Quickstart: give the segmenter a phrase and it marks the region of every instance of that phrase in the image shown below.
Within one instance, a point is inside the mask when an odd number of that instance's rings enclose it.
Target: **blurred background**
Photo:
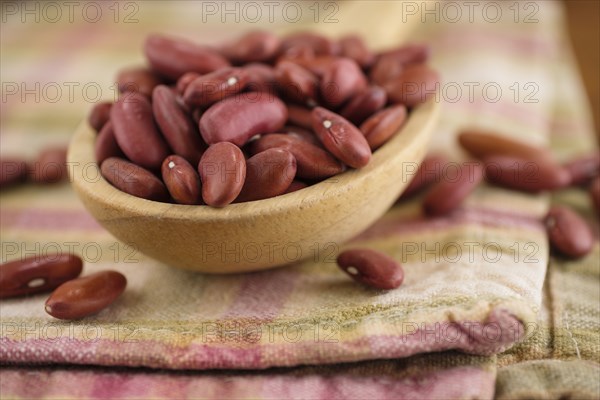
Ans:
[[[600,138],[599,134],[600,130],[600,1],[594,0],[569,0],[564,1],[570,36],[571,40],[576,56],[579,68],[585,84],[586,91],[591,102],[595,125],[597,138]]]

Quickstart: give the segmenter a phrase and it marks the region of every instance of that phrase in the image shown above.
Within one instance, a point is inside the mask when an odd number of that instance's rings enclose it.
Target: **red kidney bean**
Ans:
[[[338,266],[352,278],[361,283],[374,288],[387,290],[397,288],[402,284],[404,277],[404,272],[400,264],[386,254],[375,250],[363,248],[346,250],[339,254],[337,261]]]
[[[424,198],[423,207],[426,214],[430,216],[439,216],[447,214],[459,207],[463,201],[479,184],[482,180],[483,176],[483,167],[478,163],[476,164],[472,163],[459,166],[456,178],[450,179],[445,177],[434,185]]]
[[[177,155],[171,155],[164,160],[161,170],[164,183],[172,198],[178,203],[192,205],[200,203],[201,195],[201,187],[200,178],[194,167],[185,159]]]
[[[120,148],[130,160],[142,167],[155,170],[159,169],[163,161],[171,152],[155,124],[152,107],[146,97],[137,93],[129,93],[118,100],[113,106],[111,110],[111,121],[113,125],[115,137]]]
[[[568,186],[570,182],[570,176],[567,171],[557,164],[550,160],[538,159],[526,159],[515,157],[497,155],[485,158],[486,173],[486,177],[488,181],[494,184],[508,188],[527,192],[536,193],[541,191],[554,190]]]
[[[284,53],[289,49],[298,46],[307,46],[311,47],[316,55],[338,55],[340,51],[340,47],[339,44],[324,36],[310,32],[299,32],[287,36],[282,40],[281,48]]]
[[[378,112],[372,116],[361,125],[360,129],[363,133],[371,149],[375,150],[387,141],[391,137],[398,132],[406,120],[407,116],[407,111],[405,106],[403,104],[392,106]]]
[[[354,60],[361,68],[365,69],[370,68],[375,60],[375,55],[368,47],[362,38],[357,35],[348,35],[341,38],[339,42],[341,50],[341,55]]]
[[[195,109],[192,113],[192,120],[198,124],[203,114],[203,110],[199,109]],[[203,145],[205,145],[205,144],[202,140]]]
[[[248,159],[246,163],[247,173],[243,187],[239,195],[235,201],[238,203],[259,200],[274,197],[283,194],[293,181],[296,173],[296,160],[292,154],[288,151],[280,148],[271,148],[255,155]]]
[[[408,185],[403,192],[400,199],[405,199],[423,190],[433,183],[441,181],[443,172],[445,167],[448,163],[448,159],[442,154],[433,154],[426,156]]]
[[[589,190],[589,194],[592,201],[593,206],[594,206],[597,213],[600,214],[600,177],[596,177],[592,182],[590,185]]]
[[[406,67],[411,64],[420,64],[426,62],[429,56],[429,47],[422,45],[409,45],[380,54],[371,69],[370,74],[370,79],[375,83],[379,85],[383,85],[393,79],[398,77]]]
[[[155,88],[152,98],[153,99],[152,106],[154,117],[165,139],[176,154],[181,156],[193,165],[197,165],[203,153],[207,146],[202,140],[197,126],[191,118],[182,108],[179,104],[173,92],[167,86],[161,85]]]
[[[224,53],[231,62],[238,64],[253,62],[266,62],[272,60],[279,51],[281,44],[281,40],[275,35],[266,31],[252,31],[247,33],[229,45],[224,47]]]
[[[95,104],[90,113],[88,117],[88,123],[96,132],[100,132],[103,126],[109,121],[110,117],[110,111],[112,106],[112,102],[100,102]]]
[[[153,70],[156,71],[170,80],[175,81],[188,72],[195,72],[201,74],[205,74],[230,65],[228,61],[214,49],[209,47],[196,44],[183,39],[178,39],[155,34],[149,36],[144,43],[144,52]]]
[[[0,189],[5,189],[9,187],[17,184],[22,183],[26,180],[28,173],[29,167],[26,161],[16,158],[7,158],[0,160]]]
[[[176,85],[176,90],[179,95],[183,95],[186,89],[190,83],[201,76],[203,76],[195,72],[187,72],[178,79]]]
[[[600,174],[600,152],[595,152],[595,153],[577,158],[565,164],[564,167],[570,175],[571,179],[571,185],[576,186],[587,185],[592,179]]]
[[[295,180],[293,180],[289,187],[285,190],[284,194],[291,193],[302,189],[307,187],[309,186],[305,183],[301,181]]]
[[[550,243],[553,249],[568,257],[575,258],[581,257],[589,253],[593,247],[594,243],[593,235],[587,223],[575,212],[569,208],[564,206],[553,206],[549,211],[544,220]]]
[[[198,168],[202,183],[202,198],[206,204],[215,207],[222,207],[234,201],[242,189],[246,176],[246,163],[243,152],[234,144],[227,142],[220,142],[210,146],[204,154],[199,164]]]
[[[317,90],[318,80],[316,76],[301,66],[289,61],[280,61],[275,68],[275,75],[278,85],[282,92],[292,101],[302,104],[309,104],[314,101],[317,95]]]
[[[317,78],[322,78],[326,72],[330,69],[331,65],[341,58],[340,57],[332,56],[319,56],[312,58],[300,58],[289,60],[301,66],[314,74]]]
[[[131,195],[149,200],[160,201],[164,201],[168,198],[168,194],[163,182],[150,172],[137,165],[116,157],[112,157],[103,161],[101,165],[101,170],[102,176],[114,186],[120,190]]]
[[[47,300],[45,304],[45,311],[52,316],[59,319],[70,320],[79,319],[99,312],[107,307],[115,301],[124,292],[127,282],[125,276],[120,273],[115,271],[107,270],[65,282],[54,291]]]
[[[263,92],[248,92],[229,97],[211,106],[202,116],[199,123],[201,134],[207,144],[227,141],[242,147],[252,136],[278,131],[285,123],[288,118],[286,105],[280,100]]]
[[[161,84],[161,80],[150,70],[144,67],[135,67],[122,70],[117,74],[117,80],[118,88],[120,93],[131,92],[138,92],[149,98],[152,94],[153,89],[157,86]]]
[[[539,159],[551,160],[553,158],[550,152],[546,149],[541,147],[535,146],[497,134],[474,129],[475,130],[466,130],[460,133],[458,137],[459,145],[472,156],[481,160],[491,156],[501,155],[528,159],[532,160]]]
[[[319,147],[322,147],[322,143],[318,139],[314,133],[310,130],[299,127],[289,125],[285,125],[280,131],[308,142]]]
[[[333,155],[348,165],[354,168],[359,168],[367,165],[371,157],[371,151],[368,143],[363,135],[358,129],[348,121],[339,115],[320,107],[316,107],[312,112],[312,126],[314,131],[326,149],[330,151]]]
[[[28,257],[24,259],[15,260],[4,264],[0,266],[0,298],[7,298],[45,292],[52,290],[67,281],[76,278],[82,272],[82,260],[77,256],[69,254],[46,254]]]
[[[284,60],[294,61],[299,60],[306,60],[315,58],[315,53],[312,47],[306,43],[304,44],[298,44],[288,48],[283,51],[278,59],[278,62]]]
[[[380,57],[371,69],[370,72],[370,80],[375,84],[380,85],[384,85],[400,75],[404,69],[406,65],[400,63],[393,57]]]
[[[298,177],[312,180],[317,180],[330,177],[344,171],[343,165],[332,156],[324,150],[310,143],[303,139],[287,134],[266,134],[257,140],[252,142],[252,154],[258,154],[272,148],[281,148],[290,152],[296,158],[297,169],[296,173]]]
[[[326,71],[323,75],[320,84],[320,94],[323,101],[328,105],[335,108],[339,107],[350,98],[363,90],[367,87],[367,80],[362,71],[356,62],[347,58],[340,58],[329,65]]]
[[[387,56],[395,57],[399,63],[406,65],[413,64],[419,64],[427,62],[430,56],[431,50],[428,44],[410,44],[384,51],[377,55],[378,59]]]
[[[377,86],[369,86],[351,99],[348,102],[341,111],[340,115],[347,119],[351,122],[356,125],[360,124],[376,112],[384,107],[387,101],[387,96],[385,90]]]
[[[251,63],[244,66],[243,67],[248,77],[248,82],[246,86],[247,90],[252,91],[261,91],[275,94],[276,84],[276,78],[274,68],[266,64],[258,63]]]
[[[102,129],[98,135],[96,139],[95,146],[95,154],[96,160],[99,165],[108,158],[113,157],[123,158],[125,157],[118,144],[115,137],[113,128],[110,120]]]
[[[307,129],[312,130],[312,122],[311,109],[291,104],[287,104],[288,120],[291,124]]]
[[[50,147],[45,149],[40,152],[29,175],[30,180],[34,182],[43,184],[60,182],[68,179],[68,174],[66,162],[67,156],[67,146],[60,146],[58,147]]]
[[[249,77],[243,68],[223,68],[208,74],[200,76],[188,85],[183,95],[184,102],[190,107],[205,107],[232,95],[238,93],[244,89],[248,82]]]
[[[440,78],[436,71],[423,64],[417,64],[408,66],[395,78],[389,81],[383,86],[387,93],[389,101],[393,103],[400,103],[409,107],[413,107],[426,101],[434,97],[439,85]]]

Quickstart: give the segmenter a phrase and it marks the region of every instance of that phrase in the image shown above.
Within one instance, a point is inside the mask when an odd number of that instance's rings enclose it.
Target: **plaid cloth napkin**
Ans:
[[[346,246],[367,246],[385,251],[402,262],[407,276],[402,288],[384,293],[354,285],[335,265],[336,244],[322,244],[314,259],[276,270],[233,276],[206,276],[171,269],[116,241],[88,215],[68,185],[49,187],[25,187],[1,193],[0,227],[3,261],[38,252],[74,251],[86,260],[84,274],[108,268],[120,270],[130,281],[126,293],[110,308],[83,321],[65,322],[52,319],[43,310],[44,295],[0,302],[1,397],[96,398],[112,397],[305,398],[493,398],[597,397],[599,310],[598,304],[599,246],[581,262],[549,261],[547,240],[540,220],[551,199],[482,186],[451,217],[424,219],[417,198],[393,208],[377,223]],[[443,3],[381,2],[346,2],[320,12],[337,10],[338,22],[330,25],[303,20],[295,24],[278,19],[268,28],[283,31],[308,27],[338,34],[358,27],[374,45],[390,45],[406,37],[433,47],[433,65],[440,70],[444,83],[438,96],[444,110],[431,149],[445,152],[457,162],[466,158],[456,145],[455,134],[462,126],[481,126],[536,144],[552,146],[560,160],[594,148],[587,106],[565,37],[560,5],[552,2],[517,3],[518,17],[510,4],[484,3],[457,21]],[[107,3],[100,10],[105,17],[92,24],[81,18],[53,25],[41,16],[40,24],[22,23],[21,10],[4,12],[8,22],[2,25],[2,154],[32,155],[43,144],[64,141],[93,101],[93,89],[99,87],[103,98],[111,98],[111,80],[119,67],[142,61],[140,45],[148,31],[173,30],[208,43],[215,37],[229,37],[254,25],[213,20],[205,7],[212,2],[178,4],[171,8],[142,2],[122,4],[118,18]],[[562,193],[557,201],[573,202],[593,220],[588,201],[575,191]],[[54,103],[52,89],[62,87],[62,94]],[[68,85],[76,87],[70,99]]]

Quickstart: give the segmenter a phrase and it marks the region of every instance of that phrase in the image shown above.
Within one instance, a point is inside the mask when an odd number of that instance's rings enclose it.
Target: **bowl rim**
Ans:
[[[409,150],[423,130],[431,131],[439,113],[440,105],[433,97],[410,111],[407,119],[398,132],[391,137],[385,144],[373,152],[370,162],[363,168],[349,170],[297,191],[262,200],[240,203],[233,203],[221,208],[217,208],[204,205],[185,205],[159,202],[136,197],[121,191],[112,185],[101,176],[99,166],[95,159],[95,142],[97,135],[85,118],[78,126],[70,142],[67,159],[71,184],[77,192],[84,192],[87,197],[108,207],[118,209],[132,215],[165,219],[215,221],[232,220],[267,214],[277,211],[284,213],[295,209],[311,207],[322,200],[324,196],[339,196],[365,179],[370,179],[383,169],[390,160]],[[97,168],[98,180],[92,181],[83,177],[91,163]]]

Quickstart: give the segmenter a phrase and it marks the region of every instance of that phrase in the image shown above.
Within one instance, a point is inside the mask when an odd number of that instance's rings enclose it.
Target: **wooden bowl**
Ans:
[[[429,139],[437,119],[439,104],[432,100],[413,110],[400,132],[374,153],[370,162],[365,168],[349,171],[299,191],[264,200],[230,205],[220,209],[203,206],[176,205],[151,201],[135,197],[120,191],[103,179],[89,179],[85,177],[95,177],[90,165],[97,169],[94,153],[95,134],[85,121],[79,126],[71,142],[68,155],[72,184],[85,206],[100,224],[120,240],[135,247],[141,252],[170,266],[208,273],[231,273],[259,270],[287,264],[311,257],[321,257],[366,229],[390,208],[410,180],[405,174],[421,162],[426,152]]]

